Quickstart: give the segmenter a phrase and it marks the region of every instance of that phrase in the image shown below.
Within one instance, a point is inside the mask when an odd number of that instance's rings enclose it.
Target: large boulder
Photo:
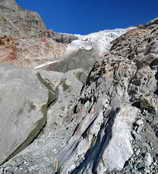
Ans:
[[[56,93],[56,98],[52,98],[52,102],[48,104],[49,108],[47,115],[47,123],[45,127],[38,138],[35,139],[34,142],[13,158],[9,162],[11,165],[7,166],[7,163],[6,164],[7,167],[1,168],[3,170],[7,172],[10,171],[17,173],[17,172],[26,173],[36,173],[37,171],[41,174],[46,174],[50,173],[54,170],[54,166],[53,162],[56,157],[56,155],[63,147],[71,137],[71,133],[72,133],[76,126],[76,122],[72,121],[72,117],[71,117],[75,103],[76,99],[80,95],[80,90],[87,76],[87,74],[81,69],[70,71],[66,73],[56,72],[49,72],[42,70],[38,72],[39,76],[41,80],[49,89],[51,88],[50,94]],[[32,166],[30,169],[25,165]]]
[[[44,126],[46,122],[46,114],[47,110],[46,108],[48,97],[48,92],[46,88],[41,84],[34,72],[28,69],[22,69],[15,67],[12,65],[0,65],[0,164],[1,164],[10,159],[27,146],[36,138]]]

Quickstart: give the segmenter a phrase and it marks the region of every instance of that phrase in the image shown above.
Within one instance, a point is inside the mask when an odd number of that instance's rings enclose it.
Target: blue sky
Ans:
[[[158,0],[16,0],[22,7],[39,12],[45,23],[48,28],[58,32],[75,33],[85,34],[105,29],[122,28],[133,25],[138,24],[144,23],[158,16]]]

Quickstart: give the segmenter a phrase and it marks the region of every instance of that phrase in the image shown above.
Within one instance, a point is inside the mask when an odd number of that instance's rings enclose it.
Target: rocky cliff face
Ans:
[[[3,35],[11,35],[23,37],[24,36],[30,36],[35,35],[46,30],[46,28],[40,17],[37,13],[25,10],[26,9],[23,9],[16,4],[15,0],[1,0],[0,3],[0,34]]]
[[[15,1],[4,0],[0,2],[0,8],[3,12],[1,16],[4,20],[0,25],[1,30],[0,47],[0,161],[0,174],[82,174],[127,174],[140,173],[138,174],[158,173],[158,120],[157,116],[158,94],[158,29],[157,19],[142,25],[125,29],[103,31],[83,36],[79,35],[63,34],[47,30],[40,18],[36,13],[24,10],[17,5]],[[2,31],[4,27],[8,27],[6,33]],[[30,28],[33,32],[30,35]]]
[[[57,33],[53,31],[47,29],[42,20],[40,16],[35,12],[29,11],[24,9],[20,7],[16,4],[15,0],[1,0],[0,3],[0,63],[6,63],[15,64],[21,67],[34,67],[46,62],[56,60],[56,58],[64,55],[65,49],[70,42],[78,38],[76,36],[69,34],[65,34]]]

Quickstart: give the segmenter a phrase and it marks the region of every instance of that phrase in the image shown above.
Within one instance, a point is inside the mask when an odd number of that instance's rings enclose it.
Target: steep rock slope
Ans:
[[[40,17],[37,13],[23,9],[16,4],[15,0],[1,0],[0,3],[0,34],[4,36],[5,35],[10,35],[20,37],[28,36],[32,36],[38,34],[39,32],[43,32],[47,29],[46,28]]]
[[[58,165],[56,173],[70,173],[74,174],[83,173],[158,173],[157,148],[157,101],[157,68],[158,42],[157,27],[156,23],[150,23],[152,24],[142,29],[138,28],[128,32],[114,41],[110,51],[110,54],[105,56],[103,61],[97,61],[91,70],[86,82],[81,91],[80,97],[73,111],[80,121],[71,138],[63,151],[57,155]]]
[[[33,173],[39,172],[42,173],[49,173],[54,170],[50,164],[55,158],[56,154],[63,146],[67,142],[76,126],[78,122],[73,122],[71,117],[74,104],[83,84],[86,80],[88,71],[97,59],[102,57],[97,55],[99,51],[95,45],[101,42],[99,38],[101,34],[96,33],[91,36],[82,36],[58,33],[52,31],[46,30],[43,23],[36,13],[24,10],[17,5],[15,1],[11,1],[3,0],[0,6],[3,12],[2,16],[3,20],[0,26],[2,31],[2,36],[0,38],[0,61],[3,65],[1,65],[1,72],[5,71],[1,76],[0,80],[2,84],[1,118],[1,129],[6,129],[6,131],[1,131],[1,145],[0,152],[1,156],[0,161],[1,165],[10,159],[15,158],[19,162],[24,164],[24,158],[28,161],[33,160],[30,164],[29,162],[30,168],[16,168],[17,162],[10,168],[1,166],[1,172],[24,173],[29,173],[31,169]],[[103,40],[106,40],[104,47],[109,50],[110,41],[127,31],[125,30],[114,31],[103,31],[104,35]],[[45,69],[45,64],[51,66],[50,72],[44,71],[41,69]],[[31,70],[23,68],[25,67],[35,68],[35,73]],[[4,65],[7,63],[14,64],[19,67]],[[56,61],[59,63],[52,68],[52,66]],[[32,22],[35,16],[37,22]],[[5,96],[2,94],[6,89]],[[11,129],[7,132],[7,127]],[[41,95],[45,96],[45,102],[44,99]],[[5,112],[2,109],[7,108]],[[6,28],[5,32],[3,32],[4,28]],[[31,143],[30,147],[26,147]],[[85,38],[89,38],[89,41]]]
[[[39,27],[37,23],[33,23],[36,36],[31,35],[19,35],[18,30],[8,30],[10,36],[2,36],[0,44],[0,57],[3,63],[11,63],[17,65],[1,65],[0,70],[1,74],[0,79],[1,84],[0,88],[1,100],[0,99],[1,124],[0,129],[4,128],[1,132],[0,151],[0,163],[6,162],[0,166],[0,174],[81,174],[98,174],[154,173],[158,173],[157,145],[158,141],[157,97],[158,91],[157,75],[158,59],[158,32],[157,18],[146,24],[127,29],[103,31],[85,36],[57,33],[44,29],[43,32],[38,32]],[[26,11],[18,7],[14,1],[0,1],[1,7],[6,15],[11,16],[12,13],[18,14],[20,10],[22,14]],[[20,30],[24,31],[22,23]],[[9,18],[9,22],[16,19]],[[24,67],[31,67],[32,69],[22,68]],[[49,51],[47,47],[52,47]],[[28,12],[30,16],[33,13]]]
[[[11,161],[11,168],[5,167],[0,168],[5,172],[11,171],[15,173],[20,172],[19,169],[24,173],[30,173],[28,172],[39,173],[46,173],[48,174],[54,170],[54,166],[53,162],[56,158],[56,154],[62,149],[70,138],[75,128],[79,122],[78,118],[73,121],[73,112],[75,104],[77,97],[79,97],[82,86],[86,80],[88,71],[96,60],[102,59],[102,57],[97,55],[98,52],[92,44],[86,41],[82,40],[77,40],[79,41],[74,41],[68,45],[66,55],[63,59],[64,65],[62,61],[59,61],[59,68],[51,69],[59,72],[52,71],[48,71],[43,70],[45,66],[42,65],[41,67],[36,69],[37,74],[40,74],[41,80],[46,86],[48,90],[51,94],[53,89],[53,94],[56,99],[55,102],[49,104],[49,108],[47,114],[47,123],[43,131],[39,137],[28,147],[16,156]],[[107,30],[107,37],[104,30],[105,36],[103,39],[109,40],[105,44],[106,52],[110,48],[109,43],[113,39]],[[123,33],[127,30],[121,30],[117,34],[117,30],[115,31],[110,31],[110,33],[116,33],[116,37],[122,33]],[[25,163],[30,167],[26,168],[21,164]],[[76,45],[77,42],[80,43],[80,47]],[[62,66],[68,65],[66,69]],[[15,166],[20,165],[21,169]],[[72,65],[72,60],[74,60],[74,65]],[[97,44],[97,41],[92,41]],[[82,59],[84,62],[80,63]],[[95,35],[97,36],[97,32]]]
[[[64,55],[65,49],[68,43],[78,38],[75,35],[67,34],[57,33],[51,30],[47,30],[47,29],[42,20],[40,16],[35,12],[26,10],[22,8],[17,5],[15,0],[1,0],[0,3],[0,63],[6,63],[15,64],[21,67],[34,67],[43,63],[56,60],[58,58]]]
[[[58,43],[51,39],[47,38],[21,38],[18,39],[11,36],[2,36],[4,37],[0,37],[0,63],[7,64],[5,63],[14,64],[20,67],[29,67],[33,68],[43,63],[58,59],[58,61],[62,55],[63,57],[66,47],[66,45],[61,43]]]
[[[22,8],[17,5],[15,1],[4,0],[0,2],[0,63],[6,63],[18,65],[20,67],[29,67],[37,69],[46,67],[44,66],[50,65],[47,69],[55,71],[66,71],[70,69],[82,68],[89,69],[94,63],[97,58],[97,46],[94,44],[100,44],[101,39],[105,41],[103,50],[107,47],[112,39],[114,39],[124,33],[127,30],[105,31],[88,36],[70,35],[72,34],[57,33],[51,30],[47,30],[44,24],[39,15],[35,12],[29,11]],[[85,45],[88,45],[89,49],[85,48]],[[86,63],[84,63],[84,59],[88,59]],[[87,38],[91,38],[88,42]]]
[[[99,173],[111,174],[134,173],[152,173],[156,174],[158,172],[157,147],[157,94],[157,57],[158,53],[157,49],[158,44],[157,25],[153,23],[145,28],[137,28],[127,32],[117,39],[113,41],[109,53],[97,61],[92,68],[80,92],[78,99],[66,109],[66,112],[62,112],[62,117],[56,107],[51,107],[49,114],[50,125],[45,129],[43,134],[37,140],[21,153],[1,167],[4,174],[11,171],[15,174],[19,172],[28,173],[52,173],[57,174]],[[65,79],[61,89],[59,78],[56,82],[58,87],[58,96],[61,96],[63,89],[71,90],[66,84],[72,84],[75,80],[68,81]],[[54,76],[48,74],[54,72],[46,72],[40,72],[43,79],[49,79]],[[54,120],[50,117],[55,116]],[[66,78],[70,78],[69,74]],[[55,129],[56,134],[53,133]],[[42,151],[38,152],[40,148]]]

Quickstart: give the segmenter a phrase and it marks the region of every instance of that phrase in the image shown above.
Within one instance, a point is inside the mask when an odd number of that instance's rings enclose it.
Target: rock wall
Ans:
[[[158,121],[157,117],[158,93],[158,30],[157,18],[145,24],[125,29],[107,30],[83,36],[58,33],[46,29],[42,21],[34,12],[30,12],[23,9],[16,5],[15,1],[10,1],[4,0],[0,2],[1,12],[5,18],[1,21],[0,28],[7,27],[7,36],[0,37],[0,147],[0,174],[94,174],[127,174],[140,173],[138,174],[158,173]],[[34,32],[29,35],[30,29]],[[24,31],[27,36],[23,35]],[[26,15],[28,19],[26,22]]]

